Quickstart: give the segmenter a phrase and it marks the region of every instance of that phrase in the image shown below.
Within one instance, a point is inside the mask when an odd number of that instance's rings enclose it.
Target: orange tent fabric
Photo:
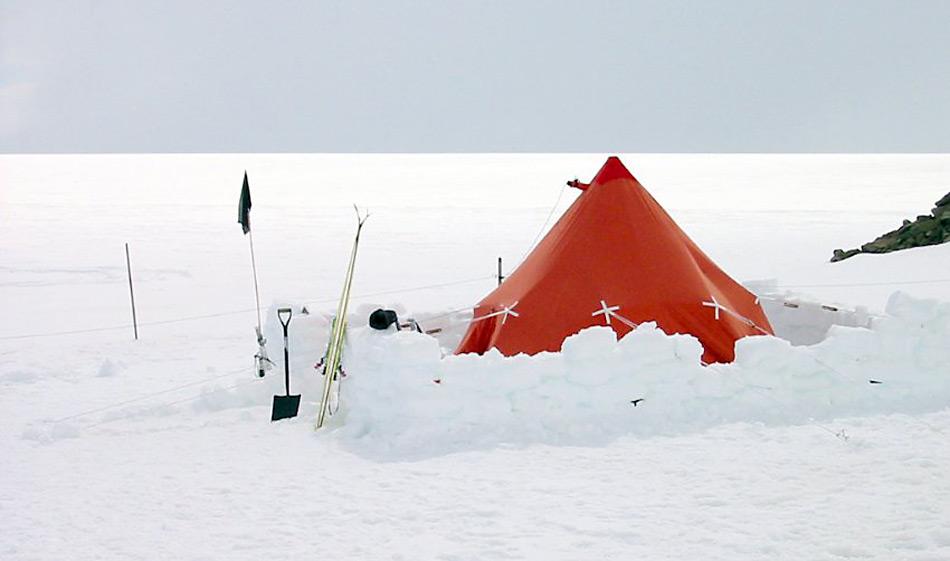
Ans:
[[[747,335],[772,334],[772,329],[755,296],[723,272],[691,240],[616,157],[610,157],[590,184],[576,183],[583,192],[524,261],[499,287],[475,306],[474,318],[455,353],[482,353],[494,347],[506,355],[559,350],[565,338],[591,325],[609,325],[620,338],[641,322],[655,321],[664,332],[695,335],[703,345],[705,362],[732,362],[735,341]]]

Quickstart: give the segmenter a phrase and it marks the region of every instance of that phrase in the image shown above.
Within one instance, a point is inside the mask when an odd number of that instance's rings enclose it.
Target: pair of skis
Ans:
[[[327,415],[330,411],[330,399],[334,383],[340,384],[342,376],[337,376],[340,370],[346,327],[346,316],[348,308],[351,288],[361,230],[369,214],[361,215],[358,208],[354,205],[357,215],[358,225],[352,248],[343,288],[335,319],[332,323],[331,331],[322,371],[324,382],[316,424],[316,429],[320,429],[324,424]]]

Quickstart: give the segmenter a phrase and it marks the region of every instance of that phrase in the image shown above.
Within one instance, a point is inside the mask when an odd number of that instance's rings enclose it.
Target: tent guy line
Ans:
[[[519,302],[516,301],[510,305],[505,305],[501,306],[502,309],[482,316],[476,317],[470,320],[470,323],[472,323],[499,316],[504,316],[502,319],[502,324],[504,325],[509,316],[519,317],[520,313],[513,311]],[[464,310],[468,310],[471,308],[464,308]]]
[[[83,426],[82,429],[88,429],[117,421],[124,420],[160,409],[164,407],[168,407],[197,400],[203,397],[225,391],[229,391],[237,388],[260,382],[263,378],[254,378],[233,384],[222,388],[218,388],[186,398],[157,404],[142,411],[132,412],[128,414],[109,419],[105,419]]]
[[[619,305],[615,306],[607,306],[604,300],[600,300],[601,308],[590,315],[593,317],[602,314],[605,316],[605,322],[607,326],[611,325],[610,320],[612,318],[617,319],[632,329],[636,329],[639,325],[639,324],[628,319],[615,312],[621,309]]]
[[[191,382],[177,386],[165,389],[126,400],[109,404],[96,408],[87,410],[56,419],[46,421],[51,423],[56,424],[69,420],[82,417],[101,412],[121,406],[145,400],[154,397],[174,392],[183,389],[206,383],[229,376],[245,372],[248,368],[241,368],[228,371],[218,375]]]
[[[353,299],[359,299],[392,294],[398,294],[465,284],[490,279],[496,279],[495,275],[489,275],[457,281],[392,290],[361,294],[352,296]],[[80,334],[107,331],[129,329],[133,324],[117,325],[65,331],[0,336],[0,341],[5,340],[27,339]],[[256,307],[210,314],[190,316],[147,322],[139,322],[138,326],[153,326],[208,319],[256,312]],[[333,299],[308,301],[306,305],[330,303],[337,301]],[[469,310],[470,306],[462,309]],[[432,319],[443,316],[436,316]]]
[[[778,284],[776,288],[834,288],[838,287],[842,288],[876,286],[908,285],[950,282],[950,277],[943,279],[912,280],[900,281],[871,282],[867,283],[845,283],[823,284]]]
[[[711,302],[702,302],[703,307],[710,307],[714,308],[714,319],[718,321],[720,318],[720,310],[735,317],[750,327],[758,331],[764,335],[771,335],[771,333],[754,322],[750,319],[720,304],[716,299],[714,295],[710,295]],[[756,300],[757,305],[760,298],[757,295]]]
[[[571,184],[569,182],[562,185],[555,202],[551,208],[544,222],[532,242],[521,257],[520,262],[524,262],[525,258],[530,254],[537,244],[551,220],[556,210],[559,205],[567,186]]]
[[[739,380],[727,375],[716,368],[714,364],[704,364],[705,367],[711,369],[725,379],[734,383],[740,388],[751,390],[772,402],[782,413],[787,418],[794,418],[790,413],[786,405],[773,396],[767,393],[763,388],[749,384],[745,384]],[[818,422],[812,418],[807,421],[805,425],[814,426],[830,434],[836,438],[846,443],[850,441],[850,437],[844,429],[836,431]]]
[[[0,341],[6,340],[29,339],[82,334],[116,330],[123,330],[131,328],[132,324],[127,324],[63,331],[0,336]],[[875,283],[793,285],[776,285],[777,288],[820,288],[878,286],[883,286],[950,282],[950,278],[913,281],[895,281]],[[138,326],[154,326],[216,318],[231,315],[236,315],[256,312],[255,307],[209,314],[191,316],[146,322],[139,322]],[[356,299],[445,287],[496,278],[495,274],[476,278],[447,283],[396,290],[355,295],[351,298]],[[436,319],[472,309],[468,306],[426,319]],[[307,304],[331,303],[335,300],[317,300],[307,302]],[[485,319],[499,314],[490,314],[470,321]],[[758,299],[773,300],[778,299],[759,295]],[[875,317],[886,317],[885,315],[867,312]],[[828,311],[840,311],[836,309]]]

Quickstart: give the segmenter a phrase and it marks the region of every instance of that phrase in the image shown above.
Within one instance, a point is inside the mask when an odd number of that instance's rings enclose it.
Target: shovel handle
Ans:
[[[285,376],[285,393],[288,398],[290,394],[289,355],[287,343],[288,335],[288,327],[292,316],[292,312],[291,308],[281,308],[277,310],[278,318],[283,328],[284,342],[284,354]],[[286,314],[286,322],[284,317]]]
[[[288,327],[292,316],[292,308],[281,308],[277,310],[277,315],[280,322],[286,333]],[[286,315],[286,320],[284,319],[284,315]]]

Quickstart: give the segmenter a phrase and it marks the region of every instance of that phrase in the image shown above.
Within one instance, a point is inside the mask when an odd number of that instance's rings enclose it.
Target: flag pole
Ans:
[[[257,329],[258,339],[262,338],[262,321],[258,278],[250,218],[251,207],[252,207],[248,177],[245,169],[239,205],[238,221],[241,225],[244,234],[248,236],[253,278],[255,291],[255,297],[257,317]]]
[[[254,282],[257,318],[257,330],[259,337],[262,332],[262,324],[261,307],[259,291],[258,276],[256,268],[256,263],[253,240],[253,234],[251,230],[248,231],[248,236],[253,277]]]
[[[255,363],[259,377],[264,377],[265,371],[270,369],[272,363],[267,356],[266,347],[266,340],[263,335],[261,307],[259,285],[253,241],[253,235],[250,223],[251,200],[249,184],[246,171],[245,171],[240,200],[238,221],[241,225],[243,233],[248,237],[255,293],[255,298],[257,317],[257,323],[256,332],[259,348],[255,358]]]

